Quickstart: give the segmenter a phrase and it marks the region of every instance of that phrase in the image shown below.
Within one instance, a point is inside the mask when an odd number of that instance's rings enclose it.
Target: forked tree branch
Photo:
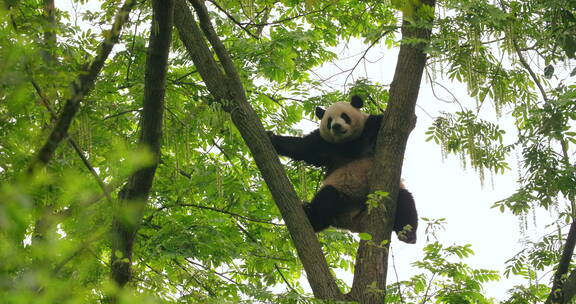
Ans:
[[[200,27],[204,33],[204,35],[212,46],[221,63],[226,74],[230,81],[228,85],[235,86],[237,90],[242,91],[242,94],[245,95],[243,86],[240,77],[228,52],[213,27],[206,7],[204,4],[203,0],[190,0],[190,1],[198,15]]]
[[[236,125],[252,154],[267,184],[287,226],[305,270],[314,295],[321,299],[344,299],[331,274],[320,245],[305,214],[298,198],[258,117],[248,102],[243,85],[236,69],[228,53],[213,28],[206,8],[202,0],[190,0],[198,14],[203,35],[187,5],[186,0],[177,0],[175,12],[175,23],[180,36],[197,69],[211,94],[223,104],[223,108],[231,114],[232,121]],[[209,41],[222,64],[223,69],[216,63],[204,38]]]
[[[67,100],[54,128],[46,142],[39,151],[27,170],[28,174],[33,174],[36,170],[45,166],[51,159],[61,141],[65,138],[72,121],[80,106],[80,103],[93,87],[95,82],[107,59],[114,45],[118,42],[122,27],[128,19],[130,12],[136,3],[136,0],[126,0],[124,4],[119,10],[116,16],[113,24],[111,30],[105,33],[105,38],[98,47],[97,55],[92,62],[83,69],[72,83],[72,96]]]

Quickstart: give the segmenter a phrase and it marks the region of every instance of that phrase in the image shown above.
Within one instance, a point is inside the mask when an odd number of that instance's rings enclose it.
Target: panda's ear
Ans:
[[[363,105],[363,99],[359,96],[357,95],[353,95],[351,98],[351,105],[356,108],[360,109]]]
[[[320,119],[322,119],[324,115],[325,111],[326,110],[320,107],[316,107],[315,112],[316,116]]]

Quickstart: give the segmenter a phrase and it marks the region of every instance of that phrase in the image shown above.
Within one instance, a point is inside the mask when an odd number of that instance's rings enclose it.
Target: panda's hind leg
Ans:
[[[339,191],[333,186],[328,185],[323,187],[313,198],[312,202],[303,206],[306,214],[315,232],[321,231],[333,224],[334,219],[345,212],[349,207],[349,201],[346,195]]]
[[[397,234],[399,239],[404,242],[412,244],[416,243],[416,232],[418,224],[418,217],[417,213],[414,199],[411,193],[407,189],[400,188],[397,201],[397,207],[395,221],[393,229]],[[409,229],[404,229],[407,225],[411,225]]]

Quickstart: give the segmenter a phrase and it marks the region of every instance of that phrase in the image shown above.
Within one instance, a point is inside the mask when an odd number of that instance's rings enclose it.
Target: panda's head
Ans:
[[[350,103],[344,102],[338,102],[333,104],[325,110],[320,107],[316,107],[316,116],[321,120],[319,129],[321,137],[328,142],[333,143],[344,143],[356,139],[362,134],[366,120],[369,115],[360,111],[364,101],[358,96],[353,96]]]

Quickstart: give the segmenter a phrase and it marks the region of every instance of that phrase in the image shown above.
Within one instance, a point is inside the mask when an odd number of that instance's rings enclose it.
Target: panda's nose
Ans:
[[[342,125],[338,123],[336,123],[332,125],[332,128],[336,131],[341,131],[342,129]]]

